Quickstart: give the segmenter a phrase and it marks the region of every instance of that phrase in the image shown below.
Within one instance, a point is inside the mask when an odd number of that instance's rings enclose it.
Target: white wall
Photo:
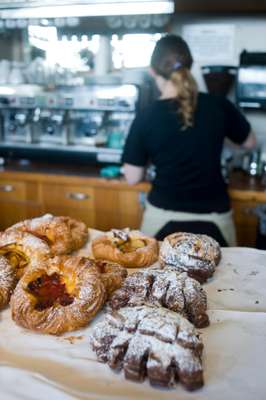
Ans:
[[[251,51],[262,51],[266,52],[266,15],[262,17],[258,16],[245,17],[237,16],[232,17],[224,16],[219,17],[202,15],[200,16],[191,15],[181,16],[176,15],[172,31],[177,34],[182,34],[182,27],[186,24],[210,24],[231,24],[235,26],[235,38],[234,55],[231,60],[226,60],[225,64],[238,65],[240,52],[244,49]],[[254,131],[256,132],[258,139],[263,148],[263,151],[266,152],[266,111],[262,112],[246,111],[246,116],[251,123]],[[200,68],[202,63],[200,64],[195,60],[193,72],[199,84],[200,90],[206,90],[206,88],[202,77]],[[206,59],[203,64],[208,64],[208,60]],[[233,93],[231,93],[229,97],[233,98]]]

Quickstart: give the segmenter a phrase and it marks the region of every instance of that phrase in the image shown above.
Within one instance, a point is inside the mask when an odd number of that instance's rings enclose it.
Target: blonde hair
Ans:
[[[151,66],[156,73],[166,79],[172,81],[176,88],[176,98],[178,105],[178,113],[181,117],[183,125],[183,129],[193,126],[194,120],[194,115],[197,104],[198,88],[195,80],[190,71],[193,61],[193,59],[189,48],[186,42],[180,36],[172,35],[166,35],[157,42],[151,58]]]
[[[196,108],[197,104],[198,90],[197,84],[194,78],[189,69],[183,67],[176,70],[171,74],[170,79],[176,88],[176,95],[178,102],[178,114],[181,116],[183,124],[183,129],[193,126],[194,122],[194,115]]]

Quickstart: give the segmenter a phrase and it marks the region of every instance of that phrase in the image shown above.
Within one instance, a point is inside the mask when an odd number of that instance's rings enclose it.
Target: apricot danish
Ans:
[[[8,230],[0,235],[0,255],[6,257],[13,269],[17,280],[21,278],[26,268],[41,259],[51,256],[51,252],[49,247],[46,242],[28,233],[14,230]]]
[[[220,245],[213,239],[206,235],[179,232],[167,236],[163,241],[160,249],[159,260],[162,267],[169,265],[174,267],[178,270],[187,272],[188,275],[202,283],[212,276],[215,270],[216,265],[219,263],[221,256]]]
[[[1,256],[0,257],[0,309],[4,308],[9,302],[11,294],[15,286],[16,282],[15,276],[13,268],[6,258]]]
[[[92,251],[95,259],[101,259],[115,262],[129,268],[134,268],[150,266],[158,260],[158,244],[155,239],[147,236],[138,231],[131,231],[128,229],[121,230],[113,229],[112,230],[92,241]]]
[[[8,231],[14,230],[31,233],[45,241],[50,247],[53,255],[59,255],[68,254],[82,247],[88,239],[88,230],[85,224],[82,222],[72,218],[64,216],[54,216],[50,214],[46,214],[40,217],[26,220],[18,223],[10,227]]]
[[[96,353],[99,361],[107,362],[111,369],[124,369],[125,378],[136,381],[143,381],[147,375],[151,384],[159,386],[172,386],[178,379],[189,391],[203,386],[203,370],[201,360],[203,345],[192,325],[180,315],[166,309],[143,305],[134,307],[126,307],[105,316],[104,320],[96,325],[90,338],[92,347]]]
[[[64,332],[74,330],[86,326],[89,322],[102,307],[107,299],[108,294],[121,285],[124,272],[120,271],[115,266],[115,273],[110,266],[100,265],[93,261],[83,257],[69,256],[57,256],[42,261],[32,269],[27,270],[19,282],[11,298],[11,303],[12,317],[17,324],[29,329],[36,331],[58,335]]]
[[[149,304],[160,307],[164,307],[176,312],[180,313],[190,320],[196,327],[201,328],[205,327],[209,325],[209,319],[206,313],[207,307],[207,296],[200,283],[190,277],[185,273],[180,273],[175,270],[167,268],[162,270],[154,268],[150,268],[137,272],[128,276],[120,289],[116,290],[112,296],[108,304],[113,309],[118,309],[125,306],[133,306],[145,304]]]

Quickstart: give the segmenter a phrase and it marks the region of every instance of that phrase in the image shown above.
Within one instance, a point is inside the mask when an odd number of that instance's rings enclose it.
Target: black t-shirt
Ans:
[[[152,189],[148,197],[150,203],[163,209],[196,213],[223,212],[230,210],[229,199],[226,186],[221,173],[220,161],[224,138],[227,137],[235,143],[240,144],[244,142],[248,136],[251,128],[249,123],[233,104],[226,99],[207,94],[199,93],[198,102],[194,118],[194,126],[182,131],[182,121],[177,111],[177,102],[173,100],[157,100],[145,110],[137,115],[131,127],[125,146],[123,156],[123,162],[137,166],[145,167],[150,161],[156,168],[156,177],[153,182]]]

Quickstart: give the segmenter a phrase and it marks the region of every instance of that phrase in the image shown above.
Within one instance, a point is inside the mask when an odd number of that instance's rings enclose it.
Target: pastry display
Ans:
[[[151,385],[171,387],[178,379],[189,391],[203,386],[203,370],[201,360],[203,345],[192,325],[180,315],[161,307],[157,308],[145,305],[133,307],[126,307],[105,316],[104,320],[96,325],[91,336],[91,346],[96,353],[99,361],[106,362],[113,369],[123,369],[126,379],[137,381],[143,381],[147,375]]]
[[[116,262],[128,268],[136,268],[149,266],[156,262],[158,258],[158,244],[155,239],[147,236],[138,231],[131,231],[128,229],[121,230],[113,229],[111,231],[99,237],[92,241],[92,249],[95,259],[101,259]]]
[[[216,265],[220,262],[221,253],[219,244],[209,236],[205,235],[186,233],[181,232],[168,235],[163,241],[160,249],[159,260],[162,267],[169,266],[175,267],[178,271],[185,271],[188,275],[202,283],[204,282],[213,275]]]
[[[145,304],[150,304],[155,306],[164,307],[182,314],[197,327],[201,328],[209,325],[209,319],[206,313],[207,307],[207,297],[205,292],[199,283],[195,280],[191,278],[185,273],[180,273],[175,270],[167,268],[162,270],[154,268],[148,268],[148,269],[134,273],[125,280],[121,288],[114,292],[109,302],[109,306],[115,310],[127,306],[133,306]]]
[[[86,326],[89,322],[103,306],[107,297],[107,292],[103,281],[101,277],[100,269],[88,259],[82,257],[68,256],[57,256],[40,262],[34,269],[28,269],[20,280],[11,298],[11,305],[12,317],[17,324],[32,330],[57,335],[67,331],[71,331]]]
[[[33,264],[39,260],[51,256],[50,248],[46,242],[39,238],[26,232],[24,232],[13,230],[8,230],[0,235],[0,256],[6,257],[13,269],[17,280],[20,279],[28,265]]]
[[[18,223],[10,227],[8,231],[14,230],[31,233],[45,241],[50,246],[52,255],[59,255],[68,254],[82,247],[88,241],[88,230],[85,224],[82,222],[72,218],[63,216],[54,216],[50,214],[46,214],[40,217],[27,220]]]
[[[9,302],[11,294],[15,286],[16,282],[16,280],[13,268],[6,258],[2,256],[0,256],[0,309],[4,308]]]

